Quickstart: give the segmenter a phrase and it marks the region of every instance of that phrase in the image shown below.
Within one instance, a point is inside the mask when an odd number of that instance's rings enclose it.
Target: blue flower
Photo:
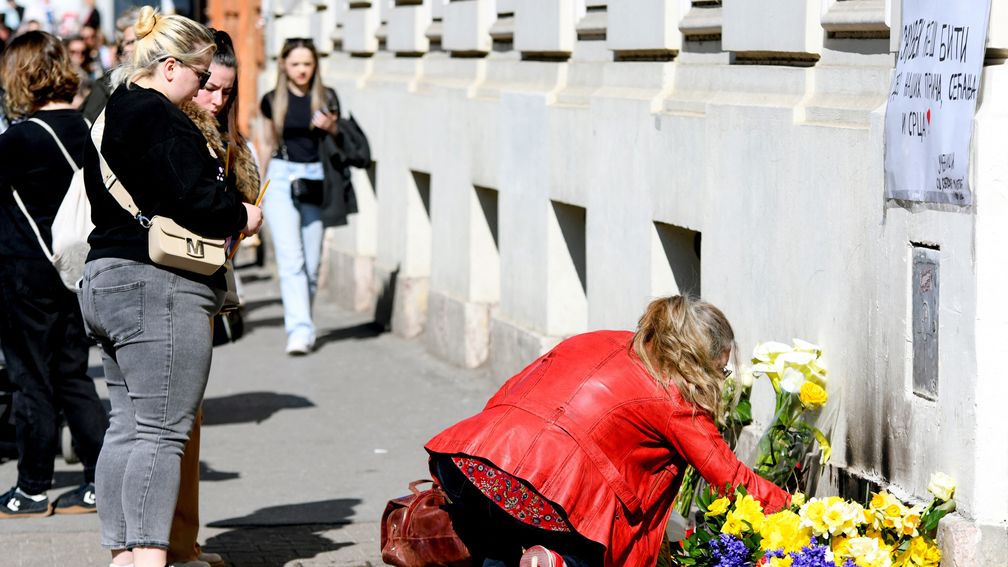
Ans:
[[[749,551],[745,544],[738,538],[729,534],[721,534],[717,539],[710,542],[713,557],[717,562],[714,567],[751,567],[752,563],[749,560]]]
[[[797,552],[793,552],[789,554],[792,559],[792,567],[835,567],[835,563],[827,558],[828,549],[827,545],[819,544],[813,539],[811,543]],[[777,550],[766,553],[765,557],[784,557],[783,550]],[[842,567],[857,567],[849,558],[845,562]]]

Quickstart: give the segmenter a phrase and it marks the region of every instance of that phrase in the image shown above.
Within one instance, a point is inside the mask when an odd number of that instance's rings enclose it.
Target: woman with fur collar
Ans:
[[[222,163],[227,159],[227,189],[238,191],[243,201],[252,204],[256,202],[260,188],[260,178],[256,161],[249,145],[241,135],[236,125],[238,90],[236,57],[230,37],[225,31],[214,31],[216,50],[209,69],[211,76],[191,101],[184,102],[180,108],[193,122],[203,134],[209,147]],[[199,410],[182,458],[180,490],[173,519],[168,555],[169,565],[173,567],[216,567],[225,565],[223,559],[219,554],[203,552],[197,541],[199,522],[199,436],[203,410]]]

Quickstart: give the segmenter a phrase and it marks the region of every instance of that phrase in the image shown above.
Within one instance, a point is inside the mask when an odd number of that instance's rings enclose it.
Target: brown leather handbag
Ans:
[[[402,567],[469,567],[472,563],[469,551],[454,530],[451,519],[445,507],[448,502],[447,496],[438,484],[431,480],[417,480],[408,484],[411,494],[389,501],[383,514],[381,526],[381,544],[382,560],[387,564]],[[432,487],[421,491],[417,486],[424,483],[432,483]]]

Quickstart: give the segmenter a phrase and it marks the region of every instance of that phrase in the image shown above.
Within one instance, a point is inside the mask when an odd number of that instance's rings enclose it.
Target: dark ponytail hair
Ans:
[[[219,112],[217,118],[226,134],[227,142],[237,147],[246,146],[246,140],[239,131],[237,121],[239,106],[239,80],[237,59],[231,36],[224,30],[214,30],[214,41],[216,48],[212,62],[235,71],[235,76],[228,102]]]

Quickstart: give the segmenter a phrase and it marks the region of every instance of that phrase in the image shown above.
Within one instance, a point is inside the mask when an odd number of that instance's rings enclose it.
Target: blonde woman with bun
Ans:
[[[111,550],[113,566],[164,567],[179,486],[180,458],[206,387],[211,361],[210,320],[223,303],[226,287],[222,269],[208,277],[155,264],[149,259],[147,228],[118,204],[103,184],[97,150],[91,143],[85,153],[85,180],[95,227],[89,239],[91,246],[81,290],[81,304],[88,331],[101,345],[111,408],[111,422],[97,463],[96,488],[103,546]],[[145,218],[163,215],[195,233],[214,238],[255,234],[263,222],[260,209],[243,201],[240,194],[227,188],[220,161],[212,154],[200,129],[178,108],[206,84],[215,47],[213,34],[205,27],[181,16],[162,16],[150,7],[143,7],[134,29],[137,37],[132,57],[113,73],[111,95],[104,111],[105,127],[100,151]]]
[[[740,463],[719,433],[714,421],[721,413],[721,388],[734,344],[734,333],[723,312],[707,302],[686,296],[673,296],[652,301],[642,316],[637,331],[597,331],[569,338],[506,382],[480,413],[446,429],[427,443],[432,474],[450,497],[449,513],[476,566],[603,567],[654,567],[673,505],[686,465],[693,465],[712,487],[743,486],[771,512],[788,504],[790,496]]]

